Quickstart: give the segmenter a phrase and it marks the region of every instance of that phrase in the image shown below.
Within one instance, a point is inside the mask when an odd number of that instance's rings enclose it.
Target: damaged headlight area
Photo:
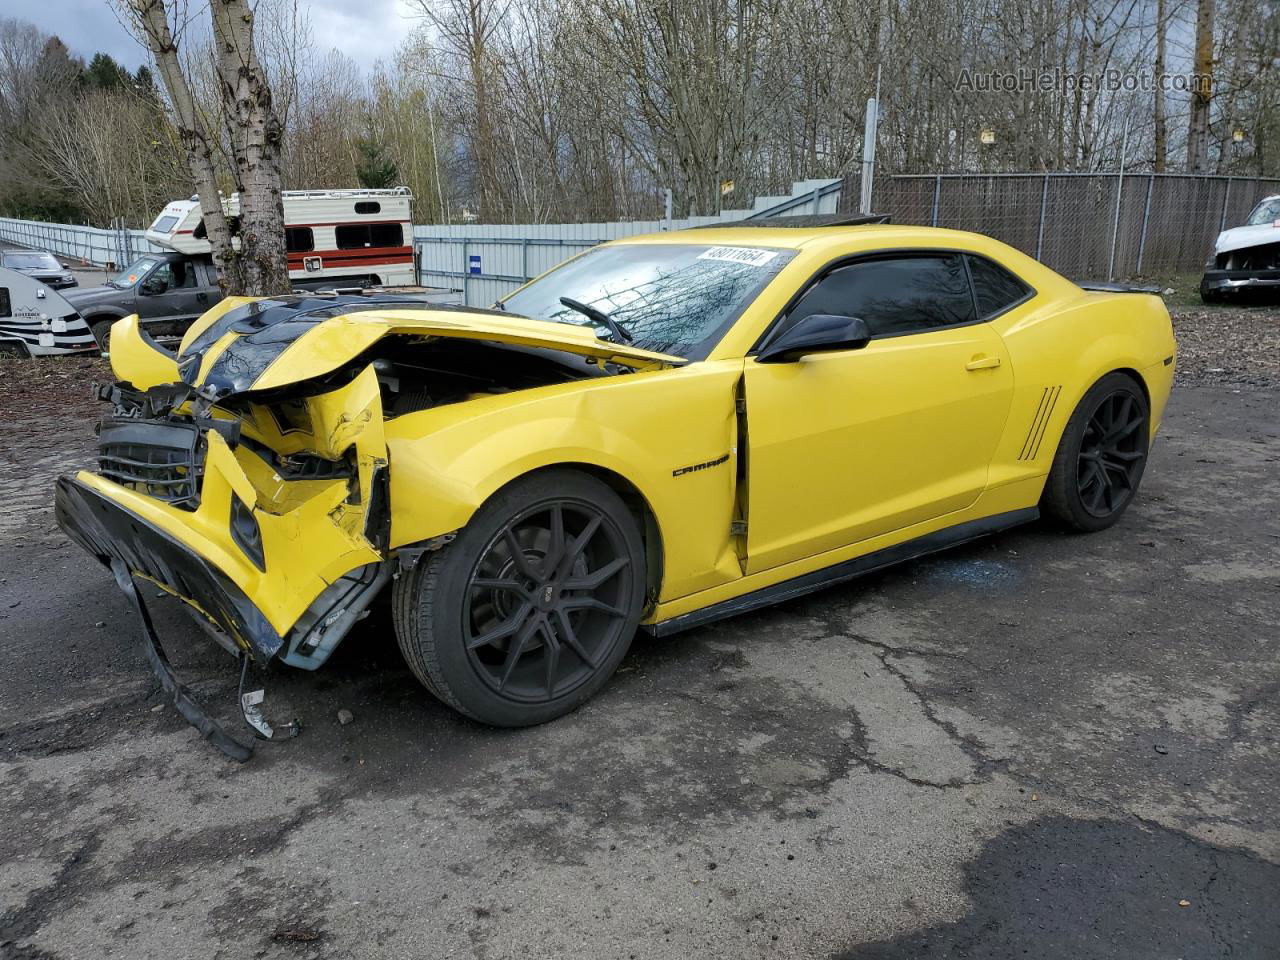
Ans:
[[[277,660],[309,670],[321,666],[389,580],[396,563],[389,554],[388,464],[378,375],[371,364],[345,381],[263,396],[239,395],[217,403],[187,385],[163,385],[140,391],[123,382],[100,391],[113,410],[99,425],[98,470],[60,479],[57,491],[58,522],[73,539],[111,568],[139,611],[148,659],[183,714],[226,752],[243,760],[248,753],[206,716],[169,670],[136,581],[147,581],[183,601],[223,646],[237,654],[245,671],[250,658],[263,667]],[[295,729],[270,725],[262,715],[260,691],[241,692],[245,719],[262,737]]]

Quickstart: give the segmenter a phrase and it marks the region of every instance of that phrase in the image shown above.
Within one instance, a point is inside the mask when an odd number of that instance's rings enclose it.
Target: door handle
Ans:
[[[965,369],[969,371],[998,368],[1001,364],[1001,359],[997,356],[983,356],[974,358],[965,365]]]

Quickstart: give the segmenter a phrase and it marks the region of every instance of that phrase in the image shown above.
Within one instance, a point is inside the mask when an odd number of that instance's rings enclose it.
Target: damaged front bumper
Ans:
[[[58,478],[55,501],[58,524],[76,542],[111,569],[139,614],[147,658],[178,710],[227,754],[243,761],[246,749],[208,718],[172,674],[134,580],[148,581],[183,601],[220,644],[241,659],[242,681],[250,659],[263,667],[277,660],[305,669],[316,669],[325,661],[390,578],[397,564],[390,549],[387,463],[377,385],[371,370],[342,388],[304,400],[308,431],[291,430],[292,459],[269,448],[262,438],[270,411],[247,412],[244,421],[216,420],[180,397],[174,404],[168,387],[137,393],[101,425],[99,471]],[[244,719],[262,736],[273,739],[273,730],[258,710],[261,692],[240,690]]]
[[[1280,269],[1215,269],[1204,272],[1201,283],[1201,293],[1215,293],[1220,294],[1251,290],[1274,289],[1280,286]]]

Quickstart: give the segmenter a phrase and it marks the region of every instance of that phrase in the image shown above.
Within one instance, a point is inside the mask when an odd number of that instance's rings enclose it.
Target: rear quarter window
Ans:
[[[984,320],[995,316],[1026,300],[1033,292],[1031,288],[1008,270],[982,256],[967,255],[979,320]]]

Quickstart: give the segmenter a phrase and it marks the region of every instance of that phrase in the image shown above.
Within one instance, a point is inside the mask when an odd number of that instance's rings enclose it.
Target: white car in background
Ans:
[[[1243,291],[1280,290],[1280,194],[1262,199],[1250,214],[1244,225],[1220,232],[1200,285],[1201,300],[1206,303],[1221,302]]]

